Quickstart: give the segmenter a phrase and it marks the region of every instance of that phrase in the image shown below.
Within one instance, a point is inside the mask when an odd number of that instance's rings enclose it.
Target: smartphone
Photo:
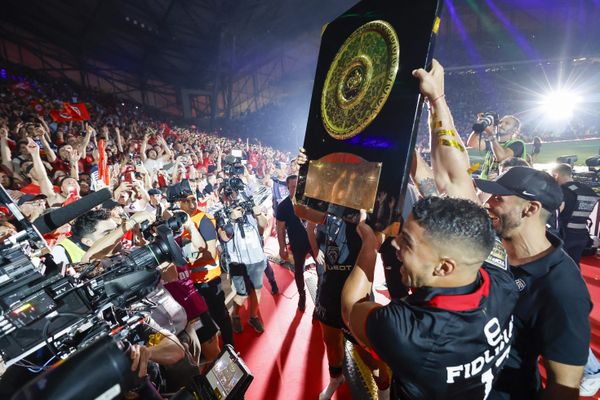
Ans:
[[[134,179],[134,172],[130,171],[126,172],[125,172],[123,176],[123,181],[130,183],[132,183]]]

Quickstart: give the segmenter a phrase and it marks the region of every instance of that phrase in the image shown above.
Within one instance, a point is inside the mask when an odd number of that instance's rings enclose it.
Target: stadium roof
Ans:
[[[221,54],[221,67],[231,67],[234,71],[264,55],[265,50],[308,29],[317,29],[355,2],[346,0],[327,1],[317,0],[72,0],[57,1],[34,0],[30,1],[12,1],[4,4],[0,19],[40,36],[74,54],[103,61],[121,70],[186,87],[202,87],[204,82],[213,78],[219,64],[218,55],[219,41],[224,41],[226,52]]]
[[[65,0],[59,1],[24,0],[4,2],[0,21],[32,33],[83,59],[94,59],[143,78],[156,79],[179,87],[192,88],[207,88],[215,77],[217,69],[238,72],[260,65],[272,55],[308,37],[318,47],[318,33],[321,27],[354,4],[356,0]],[[558,50],[564,55],[597,55],[600,49],[596,39],[600,25],[596,23],[600,0],[446,0],[447,4],[443,19],[438,56],[450,65],[463,65],[555,57]],[[218,53],[219,42],[223,43],[224,52]],[[307,73],[311,76],[314,72],[312,64]],[[473,57],[479,50],[482,57]],[[316,53],[314,46],[309,51]]]

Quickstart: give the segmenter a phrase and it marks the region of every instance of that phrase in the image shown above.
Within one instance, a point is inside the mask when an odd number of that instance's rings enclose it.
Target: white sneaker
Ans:
[[[600,388],[600,372],[592,375],[584,375],[582,380],[580,384],[580,396],[586,397],[595,395]]]
[[[388,387],[388,388],[384,390],[378,389],[378,400],[390,400],[390,387]]]
[[[319,400],[330,400],[333,395],[340,385],[344,383],[345,379],[345,378],[343,374],[338,377],[334,378],[331,378],[329,383],[325,389],[321,392],[319,396]]]

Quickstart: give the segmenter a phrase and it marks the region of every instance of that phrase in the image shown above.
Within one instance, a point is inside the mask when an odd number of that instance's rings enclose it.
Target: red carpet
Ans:
[[[264,286],[261,292],[260,310],[266,331],[262,334],[256,333],[252,327],[247,324],[248,313],[242,311],[241,315],[244,331],[234,337],[236,349],[240,352],[242,358],[252,372],[254,379],[246,395],[246,400],[281,399],[291,400],[310,399],[317,399],[320,392],[327,384],[329,380],[327,361],[319,324],[312,320],[314,305],[311,298],[307,295],[307,306],[304,314],[297,311],[298,294],[292,271],[272,263],[280,291],[279,295],[271,296],[269,282],[264,278]],[[333,398],[340,400],[351,399],[348,387],[344,385]],[[270,240],[269,247],[277,249],[277,240]]]
[[[600,357],[600,256],[595,256],[593,257],[582,257],[581,264],[582,274],[587,284],[594,306],[590,315],[591,333],[591,347],[597,358]],[[581,397],[581,399],[587,399],[598,398],[598,395],[591,397]]]
[[[272,263],[281,294],[274,296],[270,294],[270,287],[265,277],[260,307],[265,329],[264,334],[258,334],[247,323],[247,313],[242,311],[243,333],[235,335],[236,348],[254,375],[254,380],[247,392],[246,399],[251,400],[277,399],[294,400],[317,399],[320,392],[328,382],[327,362],[319,325],[311,319],[314,306],[311,298],[307,295],[307,307],[304,313],[297,312],[297,291],[291,271]],[[582,259],[582,272],[593,300],[600,299],[600,257],[587,257]],[[593,308],[590,318],[592,329],[592,348],[596,355],[600,355],[600,306]],[[341,400],[352,399],[348,387],[344,384],[333,398]],[[377,301],[385,302],[385,291],[376,290]],[[270,241],[268,247],[277,249],[276,241]],[[382,277],[378,275],[375,282],[382,282]]]

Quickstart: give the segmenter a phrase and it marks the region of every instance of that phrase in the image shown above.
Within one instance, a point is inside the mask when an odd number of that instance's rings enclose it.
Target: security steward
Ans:
[[[511,345],[513,330],[512,310],[518,296],[516,286],[501,256],[499,263],[489,264],[484,262],[495,245],[495,237],[490,220],[482,207],[468,200],[436,197],[429,197],[417,202],[397,239],[398,250],[397,255],[402,263],[402,282],[414,292],[404,299],[393,299],[387,307],[367,300],[372,287],[377,252],[382,239],[362,220],[356,229],[363,242],[355,267],[346,281],[342,294],[342,313],[353,335],[375,356],[387,363],[393,371],[396,381],[397,397],[404,399],[485,399],[491,390],[494,379],[501,369]]]
[[[583,251],[588,244],[590,237],[587,225],[587,221],[595,206],[599,198],[592,188],[582,183],[573,180],[572,169],[569,164],[564,163],[559,165],[552,170],[552,174],[554,178],[561,187],[563,194],[563,204],[559,216],[559,227],[561,236],[564,242],[563,248],[579,266],[581,255]]]
[[[191,216],[192,220],[197,227],[202,237],[206,243],[206,247],[203,253],[199,255],[198,259],[191,264],[189,269],[190,273],[190,277],[199,293],[203,296],[208,306],[209,312],[212,318],[219,327],[224,344],[229,344],[233,345],[233,331],[230,316],[225,304],[225,296],[221,282],[221,275],[222,271],[218,260],[216,222],[212,216],[202,211],[198,207],[198,200],[192,195],[180,202],[180,208]]]

